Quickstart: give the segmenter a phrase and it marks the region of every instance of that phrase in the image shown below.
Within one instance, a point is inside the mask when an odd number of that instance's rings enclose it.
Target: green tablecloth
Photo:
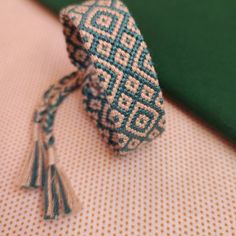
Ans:
[[[126,0],[124,1],[129,8],[137,22],[142,32],[151,52],[154,62],[157,66],[160,83],[163,89],[171,96],[181,103],[184,104],[194,112],[230,139],[236,142],[236,1],[232,0],[202,0],[198,1],[194,0]],[[69,4],[81,2],[73,0],[40,0],[56,13],[63,7]]]

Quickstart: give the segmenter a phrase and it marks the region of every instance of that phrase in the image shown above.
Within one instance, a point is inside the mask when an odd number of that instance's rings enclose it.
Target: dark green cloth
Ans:
[[[136,20],[143,34],[151,53],[158,72],[161,86],[167,93],[181,103],[185,105],[230,139],[236,142],[236,9],[236,0],[202,0],[198,1],[194,0],[124,0]],[[68,0],[40,0],[57,13],[63,7],[72,3],[78,3],[78,1]]]

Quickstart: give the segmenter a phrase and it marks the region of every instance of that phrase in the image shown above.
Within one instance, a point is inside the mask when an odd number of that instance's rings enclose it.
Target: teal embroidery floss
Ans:
[[[60,18],[63,25],[69,58],[78,70],[64,77],[46,91],[40,104],[36,109],[34,119],[34,125],[35,129],[32,155],[26,163],[22,176],[21,185],[25,187],[42,187],[44,192],[44,219],[56,219],[62,211],[65,214],[78,211],[83,206],[76,197],[67,177],[58,163],[53,129],[56,113],[60,105],[69,94],[80,88],[82,91],[84,107],[107,144],[118,154],[123,155],[138,148],[143,144],[151,141],[164,131],[165,120],[164,101],[149,51],[140,32],[126,6],[119,0],[95,0],[82,3],[84,4],[70,6],[61,11]]]

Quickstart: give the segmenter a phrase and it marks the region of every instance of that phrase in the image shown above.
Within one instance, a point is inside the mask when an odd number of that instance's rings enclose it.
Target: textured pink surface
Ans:
[[[80,91],[75,93],[65,101],[58,113],[55,130],[57,137],[58,150],[60,161],[70,179],[77,194],[84,204],[84,208],[78,215],[61,218],[54,222],[45,222],[42,218],[42,191],[21,191],[16,184],[21,165],[29,150],[32,112],[43,91],[54,81],[73,70],[67,57],[64,40],[59,23],[43,9],[30,1],[11,0],[3,2],[4,10],[0,15],[1,28],[0,47],[0,124],[0,236],[11,235],[106,235],[121,236],[182,235],[236,235],[236,154],[235,149],[195,119],[179,109],[170,100],[166,99],[167,123],[167,130],[160,138],[125,158],[121,159],[114,157],[102,140],[82,107]]]

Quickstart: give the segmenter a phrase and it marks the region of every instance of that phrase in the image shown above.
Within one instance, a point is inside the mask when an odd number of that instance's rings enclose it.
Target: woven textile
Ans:
[[[84,98],[84,102],[86,109],[95,122],[102,135],[106,142],[112,146],[114,150],[122,154],[135,149],[141,144],[152,140],[160,134],[164,129],[164,125],[165,121],[162,94],[158,83],[157,76],[146,45],[142,36],[127,8],[121,1],[115,0],[100,0],[96,1],[87,1],[83,4],[70,6],[61,12],[61,20],[64,26],[64,32],[67,44],[67,48],[71,61],[81,71],[86,71],[92,65],[95,70],[95,75],[88,75],[82,89]]]
[[[83,95],[83,102],[87,111],[93,119],[103,138],[116,153],[125,154],[129,151],[134,150],[142,144],[151,141],[164,131],[165,124],[162,94],[158,83],[157,76],[146,45],[141,34],[127,8],[118,0],[105,1],[101,0],[88,1],[81,5],[71,6],[62,11],[61,16],[70,59],[78,69],[69,75],[65,76],[46,90],[35,110],[33,119],[34,127],[32,146],[29,156],[24,163],[19,181],[20,186],[26,188],[42,188],[44,192],[44,219],[56,219],[61,213],[68,214],[72,212],[77,212],[82,209],[82,205],[75,194],[69,180],[58,162],[58,155],[55,143],[54,126],[55,117],[59,107],[68,95],[82,87]]]

